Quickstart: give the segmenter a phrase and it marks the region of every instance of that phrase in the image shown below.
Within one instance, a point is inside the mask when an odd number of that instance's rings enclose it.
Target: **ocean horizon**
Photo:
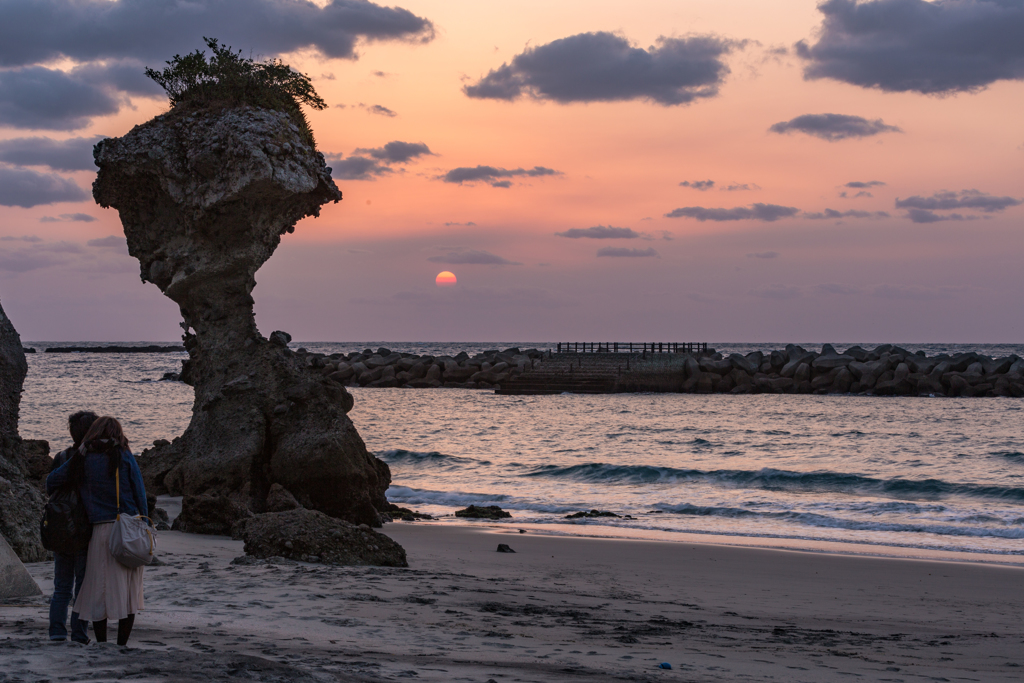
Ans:
[[[704,538],[715,542],[840,552],[918,556],[942,554],[986,562],[1018,562],[1024,555],[1024,432],[1023,399],[766,395],[749,396],[665,394],[498,396],[489,391],[352,387],[356,408],[349,414],[369,449],[391,466],[390,501],[437,517],[440,524],[466,524],[450,515],[466,505],[498,505],[514,515],[508,524],[559,534],[678,540]],[[136,453],[158,439],[174,439],[192,418],[192,387],[160,378],[179,369],[185,352],[108,354],[28,354],[29,370],[21,407],[21,436],[49,440],[52,453],[66,446],[65,419],[74,410],[89,409],[121,418]],[[438,355],[511,348],[554,348],[552,342],[359,342],[294,342],[289,346],[327,354],[385,347],[396,352]],[[902,344],[929,354],[974,351],[993,356],[1024,355],[1024,344]],[[723,354],[782,348],[785,344],[711,343]],[[167,344],[168,342],[24,342],[27,347]],[[569,520],[567,515],[594,509],[619,515]]]

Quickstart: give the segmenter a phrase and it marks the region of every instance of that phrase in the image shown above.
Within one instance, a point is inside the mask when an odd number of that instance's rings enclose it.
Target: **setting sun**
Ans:
[[[435,282],[438,287],[449,287],[457,284],[457,279],[453,272],[447,271],[443,271],[436,276]]]

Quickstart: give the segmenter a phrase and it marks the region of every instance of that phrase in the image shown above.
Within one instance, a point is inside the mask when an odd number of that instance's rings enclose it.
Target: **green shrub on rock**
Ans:
[[[197,109],[217,109],[247,105],[285,112],[294,120],[309,143],[315,147],[312,130],[301,108],[303,104],[317,110],[324,110],[328,105],[316,92],[308,76],[296,71],[278,59],[259,61],[241,56],[241,51],[235,52],[229,47],[219,45],[218,39],[203,38],[213,55],[208,60],[204,51],[198,50],[185,56],[175,55],[161,72],[146,67],[145,74],[159,84],[168,94],[172,108]]]

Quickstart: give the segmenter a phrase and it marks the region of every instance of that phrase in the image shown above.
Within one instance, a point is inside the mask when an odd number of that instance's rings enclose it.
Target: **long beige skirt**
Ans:
[[[143,609],[143,567],[129,569],[119,563],[110,553],[109,541],[114,522],[93,524],[93,532],[88,549],[86,570],[83,586],[72,610],[79,614],[79,619],[92,622],[107,619],[122,619]]]

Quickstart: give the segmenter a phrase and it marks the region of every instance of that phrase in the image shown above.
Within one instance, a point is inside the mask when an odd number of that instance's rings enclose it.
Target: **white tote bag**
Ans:
[[[109,549],[114,558],[125,567],[132,569],[150,564],[153,560],[156,547],[156,532],[148,522],[148,518],[141,515],[133,516],[121,514],[120,507],[119,482],[119,470],[115,473],[117,496],[118,514],[111,531]]]

